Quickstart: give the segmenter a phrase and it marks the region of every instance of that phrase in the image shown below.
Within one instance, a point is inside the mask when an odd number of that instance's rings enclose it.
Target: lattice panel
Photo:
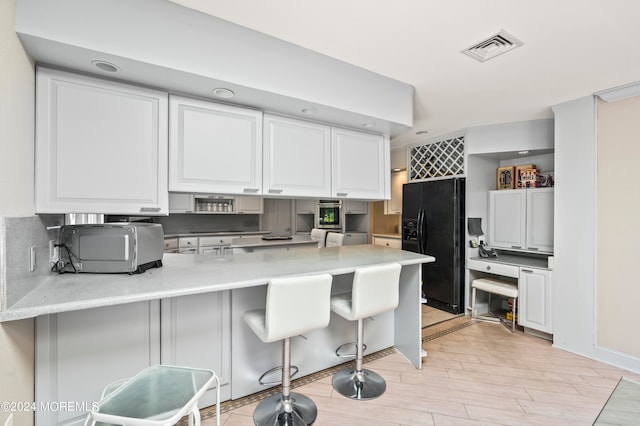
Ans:
[[[410,180],[418,180],[450,176],[464,175],[464,136],[454,138],[435,142],[411,148],[410,153]]]

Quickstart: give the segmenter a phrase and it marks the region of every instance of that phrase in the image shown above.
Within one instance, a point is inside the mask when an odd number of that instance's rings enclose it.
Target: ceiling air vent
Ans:
[[[523,43],[519,40],[502,29],[501,31],[485,40],[475,44],[461,52],[480,62],[484,62],[499,55],[523,45]]]

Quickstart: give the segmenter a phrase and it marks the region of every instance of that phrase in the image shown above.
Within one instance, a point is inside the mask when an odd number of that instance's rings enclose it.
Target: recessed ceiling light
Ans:
[[[304,108],[300,111],[304,114],[311,115],[316,113],[317,111],[317,109],[310,107],[306,108]]]
[[[423,135],[428,134],[428,131],[426,130],[419,130],[421,131],[417,131],[416,134],[417,135]]]
[[[231,98],[235,96],[235,93],[229,89],[225,88],[217,88],[213,89],[213,94],[218,97],[223,98]]]
[[[362,127],[369,128],[371,128],[375,126],[376,124],[376,122],[366,122],[362,124]]]
[[[93,67],[101,71],[111,73],[115,73],[120,71],[120,68],[114,64],[105,61],[99,60],[95,60],[90,63],[94,66]]]
[[[529,154],[530,151],[528,150],[524,150],[522,151],[518,151],[519,156],[520,155],[524,155]]]

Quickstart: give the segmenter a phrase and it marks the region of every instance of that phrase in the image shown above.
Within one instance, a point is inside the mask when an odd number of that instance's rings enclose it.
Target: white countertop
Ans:
[[[541,269],[549,269],[547,257],[532,257],[499,253],[498,258],[471,257],[472,260],[503,264],[516,266],[529,267]]]
[[[370,245],[357,245],[327,248],[283,251],[279,250],[253,253],[242,253],[223,256],[215,255],[164,254],[163,267],[148,270],[144,273],[135,275],[119,274],[53,274],[42,283],[16,303],[0,313],[0,322],[35,317],[42,315],[143,301],[262,285],[266,284],[272,278],[285,276],[306,275],[321,273],[344,274],[352,272],[358,267],[390,263],[406,265],[433,262],[433,257],[386,247]]]
[[[302,235],[293,235],[291,239],[275,240],[263,240],[262,237],[246,237],[233,239],[230,246],[232,248],[245,248],[264,247],[277,246],[300,245],[308,245],[317,247],[318,243],[317,241],[313,240],[308,236]]]

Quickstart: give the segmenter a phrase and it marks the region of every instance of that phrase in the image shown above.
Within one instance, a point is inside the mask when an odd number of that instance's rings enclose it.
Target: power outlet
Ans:
[[[59,254],[59,247],[56,247],[56,241],[54,240],[50,240],[49,243],[49,261],[51,266],[55,265],[60,259]]]

